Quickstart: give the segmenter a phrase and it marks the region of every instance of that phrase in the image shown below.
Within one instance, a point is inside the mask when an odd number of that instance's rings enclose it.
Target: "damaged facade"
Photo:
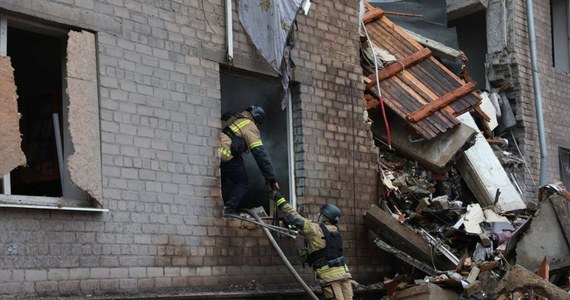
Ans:
[[[447,46],[422,37],[430,32],[410,32],[395,25],[389,18],[399,12],[384,11],[366,3],[364,12],[357,1],[311,1],[310,11],[298,14],[283,55],[290,58],[291,79],[278,76],[279,63],[259,54],[247,25],[242,19],[243,0],[233,7],[224,1],[159,2],[121,1],[102,2],[49,0],[40,3],[0,0],[1,105],[0,149],[7,154],[0,161],[3,178],[0,199],[0,294],[8,296],[154,294],[209,295],[223,293],[268,295],[285,291],[302,294],[259,228],[223,218],[217,150],[222,113],[261,103],[271,117],[261,129],[264,143],[273,158],[283,192],[311,219],[326,201],[341,208],[344,254],[356,284],[378,283],[382,293],[403,299],[417,293],[476,296],[489,291],[495,294],[518,293],[509,281],[543,287],[546,276],[532,277],[544,259],[533,246],[541,237],[533,234],[530,220],[564,238],[547,254],[568,256],[567,201],[555,196],[565,192],[553,184],[538,201],[538,152],[524,3],[513,1],[448,1],[448,16],[457,28],[459,44]],[[570,138],[565,130],[564,83],[568,74],[556,68],[545,55],[540,58],[550,155],[549,182],[567,178],[558,167],[557,153],[570,153]],[[536,7],[540,53],[551,53],[550,12],[546,6]],[[486,49],[461,33],[472,19],[460,19],[485,14]],[[247,206],[266,204],[263,178],[253,175]],[[568,260],[548,258],[558,285],[568,271]],[[278,241],[292,261],[302,241],[283,238]],[[552,283],[539,294],[555,299],[562,290]],[[308,284],[316,284],[309,269],[295,266]],[[494,103],[512,114],[512,118],[499,118]],[[431,284],[410,286],[423,274]],[[514,159],[506,152],[514,147],[521,147]],[[499,284],[485,288],[483,283],[501,278]],[[518,252],[517,266],[506,268]],[[283,98],[283,86],[289,85],[290,96]],[[469,59],[467,63],[455,48],[463,50]],[[454,63],[467,67],[454,71]],[[231,10],[230,24],[224,11]],[[396,273],[402,276],[384,282]]]
[[[538,167],[529,167],[542,160],[519,148],[522,132],[537,131],[537,119],[522,116],[527,108],[535,109],[534,94],[525,99],[516,98],[521,89],[531,90],[537,81],[519,70],[530,67],[528,38],[525,19],[515,18],[517,26],[507,25],[520,10],[526,15],[526,9],[519,2],[491,1],[447,1],[447,12],[457,29],[460,52],[443,45],[445,38],[434,35],[429,38],[413,32],[413,22],[399,22],[404,30],[385,18],[391,14],[401,18],[429,18],[444,7],[411,0],[398,3],[377,3],[380,8],[367,4],[363,19],[369,32],[363,38],[363,50],[361,54],[366,86],[365,98],[372,131],[380,148],[381,180],[384,195],[378,205],[368,210],[366,217],[367,225],[376,234],[375,245],[405,264],[395,276],[384,281],[387,292],[394,299],[500,299],[569,299],[568,260],[569,243],[565,235],[570,229],[568,222],[569,198],[565,188],[553,183],[537,188]],[[554,160],[559,168],[547,167],[549,180],[563,183],[567,164],[567,157],[555,156]],[[471,102],[466,110],[457,110],[476,86],[480,101]],[[510,55],[509,66],[486,63],[482,54],[491,60],[502,55]],[[563,130],[549,138],[548,148],[561,148],[558,136],[567,139],[567,132]],[[553,1],[553,23],[562,5]],[[464,132],[454,130],[454,117],[461,122]],[[551,133],[558,123],[547,122],[545,131]],[[478,31],[485,33],[485,12],[487,16],[487,37],[471,33]],[[543,32],[551,28],[537,27],[537,37],[544,38]],[[560,68],[560,57],[553,57],[551,64]],[[497,54],[479,46],[486,44],[487,49],[499,49]],[[539,58],[545,51],[539,42]],[[552,34],[556,36],[556,24],[552,24]],[[447,123],[441,121],[441,115],[452,121]],[[542,62],[539,68],[553,69]],[[537,16],[545,17],[542,6]],[[525,178],[527,184],[521,184],[517,178]],[[455,74],[442,72],[444,66]],[[553,99],[543,99],[547,107]],[[475,66],[475,72],[469,73],[469,66]],[[554,42],[552,52],[559,51]],[[515,33],[516,39],[507,39]],[[442,26],[447,24],[444,16]]]
[[[358,34],[358,3],[353,1],[313,1],[309,15],[298,15],[294,30],[296,43],[291,55],[296,67],[291,80],[294,87],[289,114],[281,108],[279,75],[259,55],[240,23],[237,7],[233,5],[233,62],[227,59],[225,1],[51,1],[32,2],[4,0],[0,2],[1,37],[1,145],[0,168],[4,176],[0,198],[0,293],[5,296],[44,295],[87,295],[186,292],[215,292],[262,293],[294,282],[260,230],[243,230],[240,222],[223,219],[217,150],[222,113],[227,109],[240,110],[252,104],[262,104],[271,117],[261,131],[278,170],[278,179],[286,195],[289,186],[296,188],[295,202],[302,205],[307,216],[315,217],[320,206],[328,201],[342,208],[346,257],[356,280],[372,283],[387,266],[383,258],[372,254],[373,245],[364,242],[367,233],[362,216],[377,195],[375,162],[362,113]],[[295,241],[283,240],[282,248],[293,258]],[[310,269],[299,269],[309,283],[312,279]],[[288,177],[288,154],[291,158],[293,179]],[[38,156],[32,156],[33,147],[44,144]]]

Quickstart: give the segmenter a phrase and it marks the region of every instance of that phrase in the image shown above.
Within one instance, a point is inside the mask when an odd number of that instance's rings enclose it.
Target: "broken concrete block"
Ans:
[[[473,282],[468,284],[464,289],[464,295],[468,297],[470,297],[479,292],[480,290],[481,292],[481,286],[480,281],[477,280]]]
[[[475,282],[478,277],[480,270],[477,266],[473,266],[466,280],[471,284]]]
[[[449,205],[448,196],[444,195],[445,196],[440,196],[433,199],[432,198],[432,203],[435,210],[441,211],[449,209]]]
[[[505,212],[525,209],[526,206],[520,195],[511,182],[507,174],[483,135],[478,129],[473,118],[468,114],[463,114],[457,118],[465,125],[472,127],[478,131],[475,144],[470,148],[464,152],[457,162],[456,166],[460,174],[481,205],[486,206],[495,205],[498,211]],[[496,205],[495,200],[498,189],[501,192],[499,196]]]
[[[465,215],[464,226],[466,232],[474,234],[478,234],[483,233],[481,228],[480,223],[485,221],[484,214],[479,204],[469,204],[467,207],[467,212]]]
[[[403,300],[457,300],[459,297],[458,293],[452,290],[444,289],[435,284],[430,283],[426,283],[416,286],[412,287],[399,291],[394,294],[394,299]]]
[[[419,213],[421,213],[423,210],[424,209],[430,206],[429,198],[425,197],[420,199],[416,208],[416,212]]]
[[[457,126],[449,130],[435,138],[430,140],[423,140],[415,141],[410,135],[409,131],[401,120],[390,117],[389,119],[392,147],[404,155],[412,159],[416,160],[425,167],[440,174],[448,164],[455,159],[457,155],[472,144],[476,131],[467,126]],[[382,140],[386,140],[386,132],[384,128],[381,124],[374,123],[371,127],[374,136]]]
[[[434,253],[429,243],[411,228],[399,222],[388,213],[384,211],[377,206],[373,206],[366,212],[365,219],[368,229],[377,234],[390,245],[422,262],[432,265],[433,263],[440,270],[446,270],[455,269],[455,264],[451,263],[445,256]]]
[[[561,258],[570,256],[570,248],[567,243],[562,229],[557,219],[557,216],[552,204],[552,200],[561,196],[555,195],[540,203],[538,212],[532,221],[528,230],[516,245],[516,251],[517,255],[516,260],[518,264],[533,272],[537,271],[545,255],[551,260],[555,258]]]

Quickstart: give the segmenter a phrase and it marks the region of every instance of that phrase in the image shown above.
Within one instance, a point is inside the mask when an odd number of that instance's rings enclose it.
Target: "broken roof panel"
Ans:
[[[376,47],[384,49],[396,57],[397,61],[378,71],[382,99],[389,108],[407,121],[410,126],[422,137],[429,140],[460,124],[455,117],[479,105],[481,98],[477,93],[473,92],[475,86],[471,83],[466,83],[461,80],[432,56],[431,51],[418,43],[400,28],[385,17],[382,10],[366,3],[366,13],[363,18],[370,41]],[[374,92],[376,84],[376,75],[371,67],[363,66],[369,81],[365,87]],[[363,47],[367,46],[366,40]]]

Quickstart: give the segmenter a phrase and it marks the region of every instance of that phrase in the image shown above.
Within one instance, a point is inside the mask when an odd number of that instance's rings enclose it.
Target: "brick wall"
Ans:
[[[548,1],[539,5],[535,0],[534,9],[538,59],[538,69],[541,86],[542,102],[545,124],[545,133],[548,156],[547,177],[546,182],[551,183],[560,181],[558,153],[558,147],[570,148],[570,133],[567,129],[570,125],[567,115],[570,110],[570,99],[569,92],[570,75],[553,67],[552,48],[552,40],[550,6]],[[532,178],[525,171],[526,200],[536,201],[537,189],[539,180],[540,160],[540,151],[537,127],[533,85],[526,15],[526,2],[521,1],[514,4],[514,47],[516,55],[519,90],[517,104],[517,118],[521,125],[516,131],[520,134],[518,140],[529,166]]]
[[[17,209],[0,209],[0,294],[19,295],[130,293],[169,291],[173,289],[218,291],[240,286],[294,282],[261,232],[241,229],[238,222],[222,219],[217,151],[220,122],[220,94],[219,63],[226,63],[224,0],[196,1],[92,1],[88,0],[27,2],[1,0],[0,9],[97,32],[103,186],[103,205],[111,212],[99,214],[95,213]],[[315,0],[308,17],[299,17],[298,43],[292,55],[296,63],[295,80],[301,84],[301,97],[294,105],[297,188],[299,201],[303,202],[309,215],[314,217],[320,206],[328,201],[337,204],[343,211],[342,229],[345,233],[347,260],[357,281],[379,281],[386,263],[368,241],[362,215],[377,196],[375,165],[362,115],[360,69],[358,61],[358,2]],[[234,10],[235,44],[235,67],[268,74],[269,67],[263,62],[241,27]],[[289,256],[293,256],[293,241],[280,241]],[[312,278],[306,268],[302,273],[306,279]]]

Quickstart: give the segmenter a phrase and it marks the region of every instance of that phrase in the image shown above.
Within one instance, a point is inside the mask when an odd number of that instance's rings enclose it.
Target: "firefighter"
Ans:
[[[279,189],[271,159],[263,145],[258,127],[263,121],[265,117],[265,113],[262,107],[256,105],[252,105],[242,112],[226,118],[221,136],[221,146],[220,150],[221,164],[222,197],[224,201],[224,216],[236,215],[236,210],[247,192],[248,182],[248,177],[245,166],[243,155],[250,151],[267,183],[271,189]]]
[[[353,292],[351,282],[352,277],[344,260],[341,234],[337,225],[341,215],[340,209],[332,204],[326,204],[321,207],[317,223],[301,216],[285,199],[278,191],[272,191],[271,196],[284,218],[285,223],[296,228],[305,238],[306,250],[308,254],[306,261],[312,268],[321,286],[325,299],[348,300],[353,298]]]

